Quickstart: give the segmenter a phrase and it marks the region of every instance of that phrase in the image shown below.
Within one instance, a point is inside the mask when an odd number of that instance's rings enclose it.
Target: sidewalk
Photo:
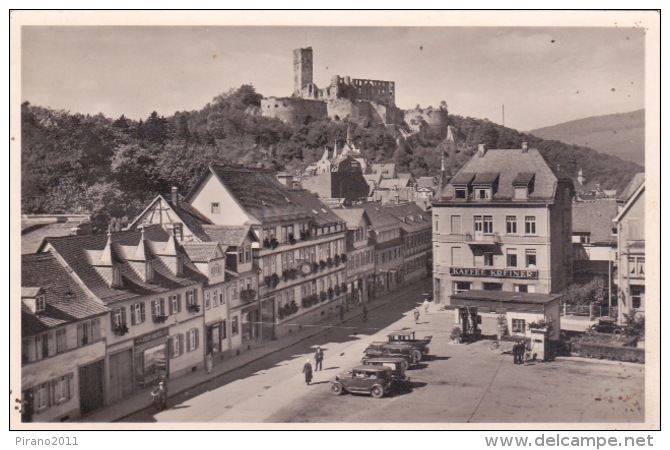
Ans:
[[[259,360],[275,352],[292,346],[325,331],[328,328],[318,327],[307,327],[302,330],[275,341],[270,341],[257,348],[248,351],[240,355],[215,364],[210,375],[204,369],[168,381],[169,398],[176,396],[194,387]],[[79,422],[114,422],[136,413],[152,406],[151,393],[152,387],[148,387],[126,398],[82,418]],[[430,277],[394,292],[382,295],[381,298],[372,301],[367,304],[370,311],[380,308],[397,298],[407,295],[416,295],[417,285],[430,282]],[[344,322],[362,315],[362,307],[356,306],[344,313]],[[324,321],[324,324],[337,325],[340,317]]]

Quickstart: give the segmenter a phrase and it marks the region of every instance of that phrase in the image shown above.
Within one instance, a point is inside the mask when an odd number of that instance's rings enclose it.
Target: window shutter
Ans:
[[[140,323],[142,323],[145,321],[146,315],[145,306],[145,302],[141,302],[143,303],[140,303],[140,312],[141,314]]]
[[[161,315],[165,315],[165,300],[164,298],[160,298],[160,311]]]
[[[195,345],[194,350],[198,348],[199,348],[199,329],[197,328],[193,331],[195,331]]]
[[[131,324],[134,325],[138,323],[138,318],[136,317],[135,304],[133,304],[130,306]]]
[[[74,377],[73,373],[69,373],[67,377],[67,387],[68,391],[67,394],[67,399],[73,398],[74,394]]]
[[[56,354],[56,342],[54,338],[54,333],[48,333],[48,350],[49,356],[52,356]]]
[[[179,344],[179,353],[182,354],[184,350],[183,348],[184,340],[184,336],[181,332],[178,336],[180,337],[178,338]]]
[[[181,312],[181,294],[177,294],[177,311],[175,312]]]
[[[198,291],[199,290],[195,289],[193,291],[193,298],[194,304],[198,305]]]
[[[125,324],[127,323],[126,314],[126,312],[125,307],[121,307],[122,323]]]
[[[157,314],[156,315],[156,310],[157,310],[156,306],[158,303],[158,301],[156,300],[152,300],[151,303],[151,307],[152,317],[154,317],[155,318]]]
[[[58,400],[56,397],[56,388],[58,383],[58,379],[53,379],[55,380],[51,380],[51,382],[47,383],[48,390],[49,396],[49,406],[53,405],[57,405]]]
[[[174,358],[175,356],[174,354],[175,352],[174,337],[171,337],[168,342],[169,342],[169,354],[170,358]]]

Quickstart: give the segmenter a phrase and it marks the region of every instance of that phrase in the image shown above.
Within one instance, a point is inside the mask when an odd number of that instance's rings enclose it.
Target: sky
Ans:
[[[263,96],[289,96],[293,89],[292,49],[312,46],[314,54],[314,83],[321,88],[328,85],[333,75],[395,81],[397,106],[404,109],[430,105],[437,107],[444,99],[451,114],[483,118],[502,124],[503,104],[506,126],[524,131],[591,116],[625,112],[644,108],[644,29],[637,28],[598,27],[316,27],[98,26],[23,26],[21,37],[22,100],[41,106],[87,114],[101,113],[115,119],[123,114],[134,119],[146,119],[153,110],[166,117],[178,111],[202,109],[213,97],[244,84],[252,84]]]

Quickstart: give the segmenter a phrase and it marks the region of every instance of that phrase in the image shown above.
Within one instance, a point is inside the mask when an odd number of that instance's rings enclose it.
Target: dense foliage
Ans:
[[[347,134],[347,122],[324,119],[294,125],[261,116],[259,110],[261,96],[249,84],[218,96],[201,110],[177,112],[168,118],[154,112],[145,120],[134,121],[123,116],[115,120],[100,115],[92,116],[54,110],[24,103],[22,109],[22,212],[27,213],[63,213],[88,212],[94,215],[98,227],[104,227],[111,217],[134,216],[158,193],[168,194],[171,186],[177,186],[183,194],[190,189],[198,176],[209,164],[230,163],[289,171],[300,170],[321,157],[325,146],[332,150],[336,140],[343,144]],[[581,166],[591,179],[598,179],[605,188],[622,188],[641,167],[585,148],[535,138],[484,120],[451,116],[450,123],[455,128],[457,145],[445,142],[446,130],[437,130],[424,126],[419,133],[409,135],[395,127],[351,125],[352,139],[372,162],[397,162],[399,171],[419,176],[439,174],[441,155],[444,154],[447,172],[455,173],[474,151],[479,143],[486,143],[489,148],[518,148],[523,140],[540,149],[550,163],[573,175]]]

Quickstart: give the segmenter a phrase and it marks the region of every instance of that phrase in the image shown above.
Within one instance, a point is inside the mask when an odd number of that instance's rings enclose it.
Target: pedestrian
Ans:
[[[415,322],[417,325],[419,320],[420,314],[418,308],[415,308],[413,313],[414,315]]]
[[[156,412],[162,411],[166,409],[166,401],[167,397],[166,386],[164,382],[160,381],[156,387],[151,393],[153,400],[154,405]]]
[[[426,298],[423,303],[424,310],[426,315],[428,315],[430,303],[427,298]]]
[[[211,351],[206,355],[205,362],[205,363],[207,374],[211,374],[213,365],[213,360]]]
[[[324,357],[324,353],[321,347],[317,347],[317,349],[315,353],[315,371],[323,370],[322,369],[322,362]]]
[[[363,316],[363,322],[367,322],[368,316],[368,310],[366,306],[367,305],[363,305],[363,310],[362,308]]]
[[[518,359],[519,343],[517,342],[515,342],[512,348],[513,360],[515,365],[518,364]]]
[[[313,377],[312,371],[312,367],[309,359],[307,359],[303,367],[302,371],[304,374],[306,384],[309,385]]]
[[[524,364],[525,355],[526,351],[526,345],[525,340],[519,343],[519,364]]]

